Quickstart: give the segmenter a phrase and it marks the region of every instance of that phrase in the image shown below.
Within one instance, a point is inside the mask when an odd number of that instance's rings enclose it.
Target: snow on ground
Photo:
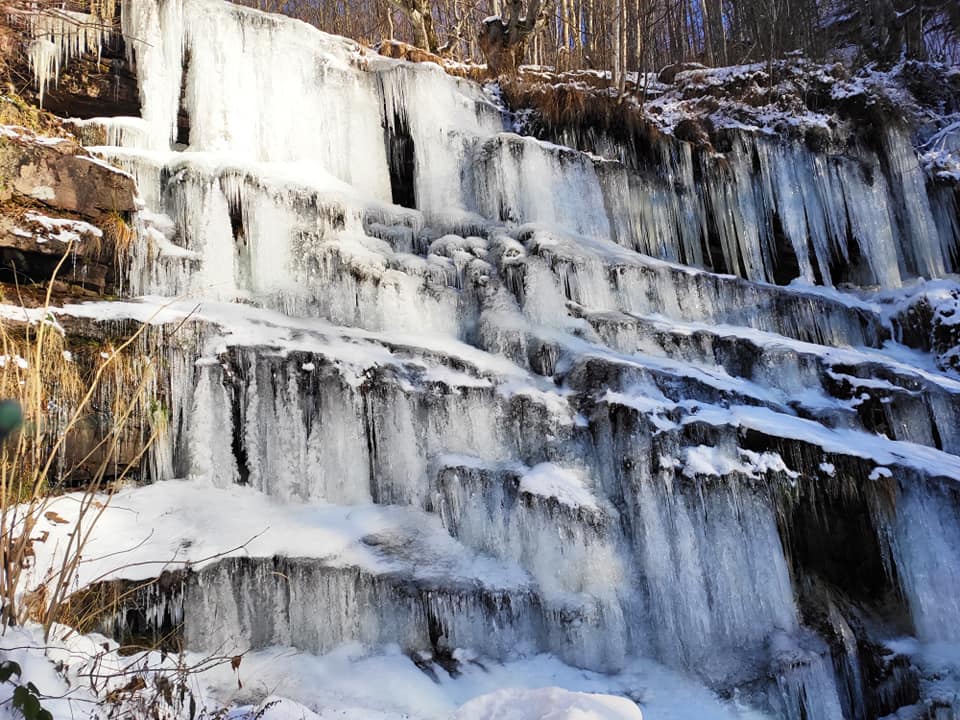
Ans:
[[[462,674],[454,678],[435,665],[432,678],[396,647],[382,648],[373,653],[357,644],[347,644],[324,656],[314,656],[291,648],[275,647],[246,654],[236,672],[226,663],[191,677],[188,684],[199,704],[210,712],[227,706],[229,720],[542,720],[762,720],[765,716],[731,701],[722,701],[693,679],[644,659],[634,659],[622,673],[612,676],[580,670],[545,655],[499,664],[464,663]],[[44,642],[40,626],[30,625],[22,628],[5,628],[0,636],[0,660],[15,660],[23,669],[22,682],[33,682],[44,698],[43,703],[57,719],[85,720],[101,707],[105,689],[125,685],[126,677],[115,677],[109,684],[103,677],[130,667],[165,667],[169,672],[175,665],[175,658],[162,659],[158,653],[118,656],[115,643],[97,635],[67,634],[66,628],[56,628],[50,642]],[[887,642],[893,651],[910,655],[922,670],[926,695],[952,698],[960,681],[960,647],[955,643],[921,644],[909,637]],[[8,705],[13,685],[0,685],[0,720],[22,720]],[[184,659],[189,666],[203,657],[188,652]]]
[[[551,656],[543,655],[501,664],[467,664],[456,679],[438,668],[435,681],[395,648],[367,657],[358,646],[347,646],[320,658],[279,647],[246,656],[240,671],[245,687],[253,693],[272,688],[269,692],[292,699],[312,709],[325,719],[330,717],[425,720],[452,718],[459,720],[639,720],[641,716],[647,720],[757,720],[766,716],[721,700],[695,680],[645,659],[634,660],[624,672],[610,677],[568,666]],[[211,673],[211,692],[236,695],[236,680],[226,667]]]
[[[409,507],[376,505],[285,504],[243,485],[217,489],[204,480],[170,480],[142,487],[123,489],[104,501],[109,505],[98,522],[77,579],[80,586],[108,578],[146,579],[189,564],[196,569],[225,555],[318,557],[336,566],[358,566],[375,573],[402,571],[414,578],[472,578],[496,587],[523,587],[529,579],[519,567],[476,554],[460,545],[442,528],[439,518]],[[37,533],[49,532],[47,540],[35,544],[36,557],[31,578],[34,584],[48,577],[58,565],[59,553],[78,517],[80,495],[73,492],[48,503],[56,521],[44,517],[38,522]],[[362,542],[369,537],[396,539],[373,547]]]
[[[266,717],[281,720],[324,718],[486,720],[493,718],[568,720],[639,720],[638,703],[646,718],[724,720],[761,717],[721,701],[697,682],[643,658],[632,661],[624,672],[612,677],[573,668],[550,656],[531,657],[498,665],[460,653],[463,672],[455,678],[434,664],[425,672],[395,646],[374,651],[351,643],[321,658],[288,648],[272,648],[246,654],[238,672],[223,664],[191,680],[194,692],[208,703],[233,707],[230,718]],[[107,577],[148,578],[163,570],[212,561],[222,553],[261,556],[284,554],[302,556],[306,547],[317,549],[333,563],[355,563],[375,571],[401,570],[417,578],[439,572],[500,584],[522,584],[527,578],[519,568],[475,555],[452,540],[432,518],[410,508],[382,506],[283,505],[247,487],[215,488],[203,481],[169,481],[119,491],[111,498],[85,555],[78,580],[80,585]],[[56,717],[86,717],[99,693],[90,688],[91,657],[106,675],[137,660],[116,656],[115,645],[98,636],[54,635],[45,657],[40,627],[8,628],[0,644],[0,659],[14,659],[24,667],[24,679],[35,683],[44,695],[60,698],[49,701]],[[48,572],[76,520],[78,495],[67,495],[52,501],[49,518],[42,518],[35,532],[50,536],[37,544],[31,586]],[[361,542],[364,536],[403,535],[402,551],[387,556]],[[529,475],[572,480],[553,468],[534,468]],[[188,652],[187,664],[199,662],[202,656]],[[154,665],[162,662],[155,654],[142,657]],[[0,709],[0,719],[10,717],[8,710]],[[66,676],[53,668],[60,661]]]
[[[190,690],[209,714],[225,706],[229,720],[495,720],[761,720],[765,716],[721,700],[693,679],[647,660],[637,659],[620,675],[603,675],[573,668],[546,654],[502,664],[466,663],[457,678],[432,665],[429,675],[396,647],[380,649],[373,654],[359,645],[347,644],[321,657],[279,647],[248,653],[235,672],[227,662],[188,679]],[[55,719],[85,720],[97,710],[107,683],[100,677],[132,667],[174,668],[176,659],[151,653],[119,657],[116,644],[99,635],[65,637],[66,628],[58,628],[50,642],[45,644],[40,626],[33,625],[22,628],[6,628],[0,640],[0,660],[13,659],[23,667],[23,682],[34,682]],[[22,720],[11,711],[8,701],[13,685],[0,685],[0,720]],[[200,661],[202,656],[188,652],[184,658],[188,666]],[[109,683],[110,688],[122,687],[128,680],[124,676]]]
[[[642,720],[642,715],[635,704],[625,699],[569,692],[558,688],[544,688],[536,690],[504,689],[475,699],[465,704],[456,714],[456,720],[600,720],[605,717],[611,720]]]

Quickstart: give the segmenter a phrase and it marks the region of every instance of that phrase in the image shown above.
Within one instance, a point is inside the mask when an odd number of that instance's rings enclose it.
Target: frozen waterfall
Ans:
[[[163,396],[171,414],[170,436],[153,465],[217,493],[246,485],[289,522],[313,512],[347,538],[338,546],[312,543],[207,563],[137,596],[103,623],[112,634],[164,636],[174,628],[192,649],[289,646],[317,655],[354,641],[371,650],[390,644],[418,658],[506,662],[547,653],[583,670],[620,674],[640,657],[686,674],[730,703],[786,720],[881,717],[916,702],[917,669],[896,676],[885,642],[906,634],[923,641],[957,638],[960,572],[960,381],[890,339],[888,291],[957,272],[960,241],[945,194],[928,192],[906,129],[891,125],[876,143],[833,156],[787,140],[736,132],[721,160],[666,136],[651,142],[649,167],[629,159],[629,149],[585,142],[574,132],[551,138],[522,136],[494,89],[449,76],[439,66],[395,61],[292,20],[213,0],[124,0],[121,28],[141,92],[142,118],[98,118],[109,144],[93,151],[136,177],[142,203],[129,270],[131,294],[146,298],[110,310],[142,318],[146,308],[165,308],[146,340],[164,352]],[[96,43],[87,39],[37,58],[50,64]]]

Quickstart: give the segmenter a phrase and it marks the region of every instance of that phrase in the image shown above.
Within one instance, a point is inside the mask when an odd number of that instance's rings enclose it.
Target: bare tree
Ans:
[[[433,11],[430,0],[388,0],[391,5],[405,14],[413,27],[414,44],[420,48],[436,54],[439,49],[440,45],[433,18]]]
[[[508,0],[506,7],[506,16],[493,16],[486,19],[483,24],[478,41],[479,47],[486,59],[489,70],[495,75],[512,74],[523,61],[527,42],[533,36],[545,27],[548,17],[554,13],[555,0],[528,0],[525,7],[523,0]]]
[[[960,3],[955,0],[344,0],[336,3],[317,0],[233,0],[262,9],[289,14],[331,33],[342,34],[371,45],[388,38],[411,42],[423,50],[466,61],[486,61],[493,75],[511,74],[521,62],[553,62],[558,68],[612,70],[611,81],[623,91],[627,73],[696,61],[711,66],[773,60],[798,49],[811,58],[825,57],[832,48],[848,45],[858,46],[864,59],[894,62],[899,58],[955,61],[959,57]],[[11,4],[36,6],[36,2],[55,4],[52,0],[0,0],[0,7]],[[81,6],[92,0],[72,0]],[[472,29],[482,24],[479,34]]]
[[[478,42],[480,49],[487,61],[487,66],[494,75],[507,75],[515,73],[518,66],[522,63],[528,40],[546,26],[548,17],[553,14],[555,0],[528,0],[525,7],[522,0],[508,0],[506,17],[496,15],[484,20]]]

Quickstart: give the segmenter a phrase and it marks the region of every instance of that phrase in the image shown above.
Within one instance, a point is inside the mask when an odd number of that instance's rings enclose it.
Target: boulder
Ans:
[[[21,196],[37,201],[51,208],[77,214],[95,221],[110,213],[126,214],[135,211],[135,182],[131,176],[116,169],[91,155],[72,139],[40,137],[26,129],[4,126],[0,128],[0,200],[8,200],[12,197]]]
[[[665,84],[672,84],[680,73],[689,71],[706,69],[706,66],[695,62],[687,62],[685,63],[679,63],[668,65],[661,69],[658,75],[658,81]]]
[[[712,150],[711,134],[712,128],[712,124],[708,118],[701,119],[685,118],[676,124],[674,131],[674,136],[678,139],[692,144],[697,147]]]
[[[52,276],[64,254],[70,252],[72,257],[57,271],[57,293],[80,298],[112,291],[116,285],[117,265],[115,243],[98,228],[82,220],[68,217],[53,217],[9,203],[0,209],[0,281],[23,286],[46,283]]]

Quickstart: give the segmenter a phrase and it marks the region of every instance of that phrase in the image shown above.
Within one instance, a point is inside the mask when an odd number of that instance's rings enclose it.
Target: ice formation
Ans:
[[[210,542],[230,538],[225,517],[258,515],[299,532],[184,572],[104,619],[104,628],[120,636],[165,635],[177,625],[190,650],[205,651],[236,641],[265,651],[277,644],[323,655],[346,643],[399,647],[426,664],[516,663],[546,652],[572,666],[627,678],[634,663],[655,661],[753,709],[787,720],[880,717],[917,701],[918,676],[875,650],[898,634],[955,640],[960,576],[960,381],[936,368],[931,357],[892,342],[888,299],[834,289],[848,283],[893,290],[958,270],[957,209],[927,187],[905,131],[891,126],[875,144],[835,156],[767,137],[735,132],[723,163],[709,162],[668,137],[650,146],[657,171],[630,160],[628,149],[567,134],[564,146],[516,134],[496,95],[437,68],[380,58],[302,24],[212,0],[125,0],[122,28],[140,85],[143,116],[98,120],[110,144],[95,151],[137,178],[142,201],[129,281],[141,301],[66,307],[68,316],[147,319],[155,326],[142,339],[165,355],[162,398],[170,413],[169,433],[152,453],[154,480],[188,478],[198,497],[178,497],[184,485],[166,481],[144,489],[158,505],[225,504],[202,522],[184,510],[181,526],[150,516],[186,561],[210,556]],[[463,717],[486,717],[507,695],[465,706]],[[588,700],[557,696],[575,710]]]
[[[42,106],[46,88],[58,79],[61,69],[71,60],[90,52],[98,53],[111,32],[109,27],[100,19],[90,14],[64,9],[50,8],[43,11],[24,13],[32,40],[28,52],[30,66],[39,91],[39,99]]]

